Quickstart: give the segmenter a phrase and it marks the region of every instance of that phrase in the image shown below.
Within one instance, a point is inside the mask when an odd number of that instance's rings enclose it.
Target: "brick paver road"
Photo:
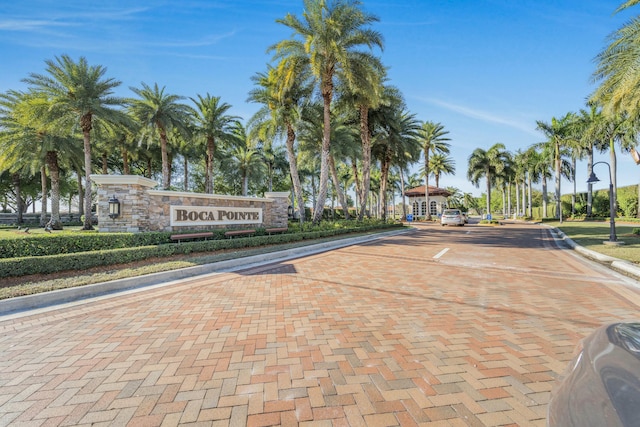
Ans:
[[[38,313],[0,318],[0,425],[30,426],[49,425],[190,425],[439,426],[543,425],[553,381],[564,371],[580,339],[604,323],[637,318],[640,293],[633,283],[557,248],[546,229],[532,225],[508,225],[496,228],[474,226],[445,228],[425,225],[410,233],[295,260],[193,279],[169,286]]]

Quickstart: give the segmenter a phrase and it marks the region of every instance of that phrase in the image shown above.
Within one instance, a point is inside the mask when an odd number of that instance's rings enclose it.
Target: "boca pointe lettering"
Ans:
[[[262,209],[256,208],[207,207],[183,206],[171,206],[171,226],[217,225],[238,224],[258,224],[262,223]]]

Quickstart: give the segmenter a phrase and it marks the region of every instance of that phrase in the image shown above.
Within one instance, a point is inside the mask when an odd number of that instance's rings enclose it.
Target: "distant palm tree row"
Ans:
[[[440,123],[420,122],[407,109],[400,91],[388,83],[385,66],[372,50],[383,47],[383,36],[371,27],[379,19],[365,12],[358,0],[304,0],[304,13],[301,18],[290,14],[276,21],[292,30],[291,37],[272,45],[273,62],[253,77],[254,87],[247,99],[262,106],[244,127],[240,118],[230,114],[231,105],[209,94],[188,98],[166,92],[165,87],[156,84],[130,88],[135,96],[124,99],[113,94],[122,83],[106,76],[106,68],[100,65],[89,65],[83,56],[76,62],[66,54],[47,61],[44,74],[33,73],[24,79],[28,89],[0,94],[0,172],[11,179],[18,212],[23,213],[20,181],[41,174],[42,223],[46,218],[48,179],[51,184],[51,227],[62,228],[59,211],[61,175],[77,174],[79,192],[84,182],[82,212],[90,212],[92,204],[90,177],[92,171],[129,173],[135,172],[154,178],[160,165],[162,188],[171,189],[177,159],[182,159],[184,190],[189,189],[190,171],[203,171],[202,185],[191,186],[209,194],[218,189],[233,191],[229,182],[239,181],[242,195],[250,194],[250,184],[267,175],[267,191],[273,188],[275,176],[277,188],[291,188],[301,223],[305,218],[305,207],[311,198],[314,222],[321,221],[328,197],[329,183],[346,217],[350,217],[347,190],[354,187],[357,218],[361,220],[374,209],[385,219],[387,210],[388,182],[396,183],[409,166],[425,156],[423,172],[428,197],[428,178],[433,175],[438,183],[441,175],[455,172],[444,128]],[[92,229],[90,215],[85,215],[84,229]],[[286,155],[278,146],[277,141],[284,141]],[[288,166],[287,175],[276,173]],[[429,154],[433,156],[433,169],[430,165]],[[311,191],[302,187],[310,182]]]
[[[593,81],[600,84],[589,97],[585,108],[575,112],[570,112],[559,118],[552,118],[549,122],[537,121],[537,129],[544,135],[545,140],[526,149],[512,153],[506,150],[504,144],[496,144],[487,150],[476,149],[469,158],[468,179],[476,185],[485,177],[487,188],[486,212],[491,213],[491,189],[499,189],[505,195],[510,197],[514,186],[516,199],[516,212],[531,216],[531,183],[542,183],[542,211],[547,212],[548,197],[547,182],[553,177],[555,185],[554,200],[556,205],[555,214],[558,219],[562,216],[561,196],[561,181],[563,177],[573,183],[571,203],[571,214],[576,212],[576,160],[587,160],[587,175],[593,172],[593,152],[609,153],[610,177],[614,189],[611,195],[617,208],[617,160],[616,147],[627,153],[635,149],[640,128],[640,70],[637,66],[640,59],[640,39],[636,38],[640,31],[640,19],[636,18],[630,21],[610,36],[610,44],[596,57],[597,63],[593,76]],[[591,184],[588,184],[586,214],[591,217],[593,197]],[[618,12],[639,4],[640,0],[627,0],[615,11]],[[503,212],[511,212],[511,203],[504,202]]]

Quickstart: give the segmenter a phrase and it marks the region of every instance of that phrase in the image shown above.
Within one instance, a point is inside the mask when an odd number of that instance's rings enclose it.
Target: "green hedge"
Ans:
[[[0,243],[0,258],[14,258],[42,256],[114,249],[156,245],[170,242],[169,237],[172,233],[164,232],[134,233],[88,233],[84,232],[76,234],[43,234],[11,239],[3,239]]]
[[[376,226],[370,225],[358,227],[354,229],[337,229],[285,234],[202,241],[162,244],[78,252],[52,255],[15,257],[0,259],[0,277],[15,277],[33,274],[46,274],[71,270],[83,270],[94,267],[130,263],[156,257],[161,257],[198,252],[209,252],[228,249],[241,249],[266,245],[288,243],[305,240],[316,239],[355,232],[361,232],[384,228],[398,227],[394,224],[382,224]],[[165,233],[167,241],[170,233]],[[99,238],[104,238],[108,236],[103,234]],[[143,233],[147,234],[164,234],[162,233]]]

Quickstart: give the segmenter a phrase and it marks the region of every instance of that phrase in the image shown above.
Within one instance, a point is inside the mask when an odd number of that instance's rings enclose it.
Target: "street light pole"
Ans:
[[[613,189],[613,182],[611,174],[611,169],[610,164],[604,161],[600,161],[593,164],[591,174],[587,182],[587,183],[591,184],[600,181],[597,177],[593,171],[593,167],[599,164],[603,164],[607,165],[609,172],[609,182],[610,214],[610,236],[609,243],[617,243],[617,237],[615,227],[615,203]]]

